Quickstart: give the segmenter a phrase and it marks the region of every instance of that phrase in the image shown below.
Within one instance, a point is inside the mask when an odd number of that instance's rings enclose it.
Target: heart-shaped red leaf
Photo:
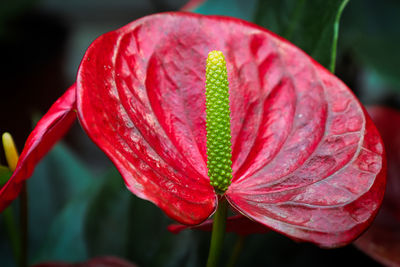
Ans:
[[[155,203],[171,217],[184,224],[197,224],[207,219],[215,209],[217,199],[207,177],[206,160],[205,103],[205,61],[210,50],[221,50],[226,57],[230,87],[233,176],[233,181],[226,194],[228,201],[245,216],[293,238],[313,242],[326,247],[346,244],[358,236],[369,224],[376,213],[383,196],[385,181],[383,147],[378,132],[355,97],[342,82],[299,49],[285,40],[262,28],[238,19],[182,13],[164,13],[143,18],[97,39],[89,48],[79,69],[77,81],[77,108],[82,125],[90,137],[113,161],[121,173],[128,188],[137,195]]]
[[[355,243],[356,246],[378,261],[387,266],[400,266],[400,127],[400,113],[392,109],[381,107],[369,107],[368,111],[381,134],[385,145],[388,163],[388,171],[387,188],[383,202],[377,217],[368,231],[361,236]]]
[[[8,181],[0,190],[0,211],[6,208],[20,193],[22,186],[22,182],[30,177],[36,165],[47,153],[58,140],[62,138],[68,129],[69,129],[76,118],[75,110],[74,112],[76,95],[75,84],[68,89],[66,93],[55,102],[49,110],[38,123],[28,138],[21,154],[15,171]]]

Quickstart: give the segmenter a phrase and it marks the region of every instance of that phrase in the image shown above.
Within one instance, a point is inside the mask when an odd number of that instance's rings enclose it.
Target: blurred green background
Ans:
[[[29,180],[30,256],[31,264],[47,260],[77,261],[100,255],[117,255],[143,266],[203,266],[208,252],[209,233],[186,231],[179,235],[173,235],[166,231],[166,227],[171,221],[155,206],[132,195],[124,186],[122,180],[109,161],[91,142],[76,124],[63,143],[56,146],[37,168],[33,177]],[[177,10],[185,4],[185,0],[157,0],[145,1],[123,0],[1,0],[0,5],[0,50],[2,55],[0,65],[0,132],[8,131],[12,133],[20,150],[32,128],[32,121],[45,112],[75,79],[77,68],[86,49],[95,38],[104,33],[120,27],[142,16],[158,12]],[[351,88],[365,105],[380,104],[400,109],[400,15],[400,1],[350,0],[342,15],[340,26],[337,57],[336,74]],[[212,0],[198,7],[197,12],[208,14],[220,14],[236,16],[260,24],[282,35],[301,47],[324,65],[328,65],[331,46],[331,28],[336,10],[342,1],[304,0]],[[237,266],[351,266],[355,265],[380,266],[353,246],[330,250],[323,250],[309,244],[299,244],[275,233],[248,236]],[[0,266],[13,266],[12,253],[0,219]],[[231,233],[226,240],[225,255],[229,254],[236,237]],[[4,164],[4,156],[1,152],[0,162]]]

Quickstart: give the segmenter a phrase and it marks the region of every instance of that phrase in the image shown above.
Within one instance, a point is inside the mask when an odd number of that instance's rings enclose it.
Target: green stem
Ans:
[[[14,259],[18,266],[21,266],[21,243],[20,234],[16,226],[17,225],[15,221],[14,213],[11,205],[8,207],[2,212],[6,229],[9,236],[13,253]]]
[[[231,256],[226,266],[229,267],[234,267],[237,261],[242,250],[245,238],[245,236],[243,235],[239,235],[237,238],[236,242],[233,249]]]
[[[218,207],[216,212],[214,216],[213,226],[212,231],[210,248],[207,263],[207,267],[213,267],[218,266],[218,263],[221,252],[225,234],[226,223],[227,213],[228,207],[227,202],[223,197],[218,203]]]
[[[22,187],[22,189],[20,195],[20,217],[21,239],[21,266],[23,267],[27,267],[28,265],[28,198],[26,181],[24,181]]]
[[[339,32],[339,24],[341,15],[349,0],[344,0],[339,7],[338,12],[337,12],[334,24],[333,36],[333,40],[331,56],[330,68],[329,68],[332,73],[336,72],[335,71],[336,60],[337,48],[337,44]]]

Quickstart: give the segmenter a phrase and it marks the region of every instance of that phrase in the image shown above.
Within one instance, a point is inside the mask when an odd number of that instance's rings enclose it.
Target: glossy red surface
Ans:
[[[36,165],[47,153],[57,141],[63,137],[66,132],[70,127],[76,118],[76,112],[74,112],[76,95],[75,84],[66,91],[66,93],[55,102],[49,110],[37,124],[27,140],[21,154],[15,171],[8,181],[0,190],[0,211],[4,210],[18,195],[21,192],[22,182],[30,177]]]
[[[205,95],[205,61],[210,50],[221,50],[226,57],[231,98],[231,120],[234,180],[225,195],[230,204],[247,217],[294,239],[312,242],[324,247],[333,247],[349,243],[367,228],[380,206],[385,186],[385,164],[383,144],[375,127],[356,98],[342,82],[294,45],[266,30],[238,19],[214,16],[204,16],[186,13],[163,13],[142,18],[120,29],[101,36],[89,48],[80,66],[77,81],[77,106],[82,126],[95,143],[109,156],[121,173],[127,186],[133,193],[158,205],[167,215],[181,223],[191,225],[199,224],[214,213],[217,198],[209,182],[206,170]]]
[[[368,111],[381,134],[386,147],[388,165],[387,176],[387,188],[381,208],[375,220],[371,226],[354,244],[361,250],[386,266],[400,266],[400,112],[393,109],[381,107],[368,107]]]

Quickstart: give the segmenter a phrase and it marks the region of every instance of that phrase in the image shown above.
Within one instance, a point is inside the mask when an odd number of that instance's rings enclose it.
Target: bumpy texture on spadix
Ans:
[[[207,160],[208,174],[211,184],[217,193],[221,194],[225,192],[231,183],[232,176],[231,147],[230,115],[229,104],[229,87],[227,75],[226,63],[223,55],[221,51],[212,51],[208,54],[206,68],[206,114],[207,136]]]

